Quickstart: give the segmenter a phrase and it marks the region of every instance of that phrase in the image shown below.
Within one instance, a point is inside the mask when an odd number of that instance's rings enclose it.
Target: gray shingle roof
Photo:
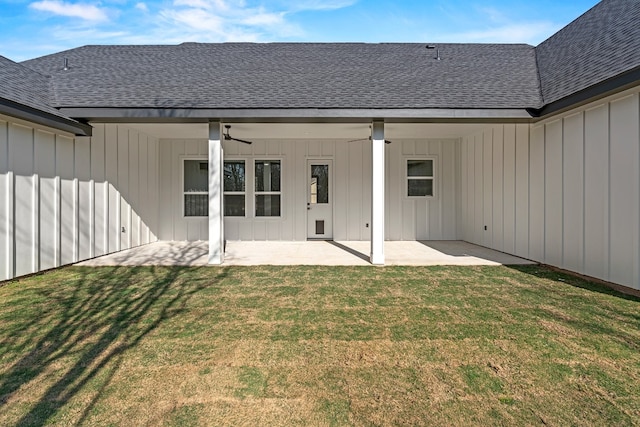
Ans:
[[[541,102],[534,48],[527,45],[481,44],[439,44],[441,60],[435,60],[435,50],[425,49],[425,44],[299,43],[240,43],[206,44],[187,43],[176,46],[87,46],[27,61],[25,65],[44,74],[51,75],[54,91],[53,104],[58,107],[183,108],[215,108],[232,109],[255,108],[509,108],[541,107]],[[69,70],[63,71],[64,57],[69,59]]]
[[[65,117],[60,112],[51,106],[50,78],[22,65],[14,62],[4,57],[0,56],[0,98],[60,117]]]
[[[640,0],[604,0],[591,9],[537,47],[536,52],[544,103],[548,104],[628,71],[640,67]]]
[[[425,49],[425,44],[407,43],[370,44],[356,43],[239,43],[209,44],[187,43],[175,46],[86,46],[27,61],[21,66],[0,56],[0,97],[62,117],[55,108],[89,108],[264,109],[425,109],[429,108],[496,109],[540,108],[625,73],[640,70],[640,0],[604,0],[536,48],[527,45],[487,44],[438,44],[441,60],[434,59],[435,51]],[[65,59],[69,60],[69,69],[63,69]]]

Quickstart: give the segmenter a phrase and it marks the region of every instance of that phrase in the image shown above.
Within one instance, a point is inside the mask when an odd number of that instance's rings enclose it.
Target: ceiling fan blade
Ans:
[[[231,125],[225,125],[226,133],[223,132],[224,140],[231,140],[239,142],[246,144],[252,144],[252,142],[250,141],[245,140],[236,138],[230,136],[230,131]]]
[[[249,141],[232,137],[229,137],[229,139],[240,142],[242,143],[251,145],[252,143],[252,141]]]
[[[357,142],[364,141],[371,141],[371,137],[367,138],[363,138],[351,140],[347,141],[347,143]],[[384,139],[385,144],[390,144],[393,142],[389,140]]]

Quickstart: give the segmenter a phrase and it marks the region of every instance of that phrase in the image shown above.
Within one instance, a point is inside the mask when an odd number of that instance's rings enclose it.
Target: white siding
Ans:
[[[563,242],[563,265],[568,269],[574,271],[583,271],[584,243],[584,175],[584,151],[583,146],[584,138],[583,125],[584,121],[583,112],[568,116],[564,119],[563,138],[563,192],[564,199],[562,223],[561,227]]]
[[[462,185],[463,239],[545,263],[640,290],[640,91],[636,88],[531,125],[506,125],[488,128],[483,132],[463,138],[461,164],[466,168],[460,175],[467,182]],[[478,215],[482,215],[483,224],[493,223],[491,237],[480,238]],[[488,143],[492,146],[492,162],[487,163]],[[503,191],[502,197],[495,197],[498,191]],[[492,202],[493,209],[486,208]]]
[[[307,159],[333,159],[334,240],[370,240],[371,198],[371,147],[368,141],[347,142],[342,140],[285,140],[255,140],[251,146],[234,142],[224,144],[224,159],[245,159],[247,163],[247,186],[252,185],[252,161],[256,159],[280,159],[282,163],[282,216],[278,218],[254,218],[250,202],[246,218],[225,218],[225,239],[230,240],[279,240],[290,241],[307,239],[306,209],[307,197]],[[459,140],[422,140],[397,140],[386,146],[386,236],[387,240],[457,239],[457,169],[456,152]],[[160,140],[161,187],[159,237],[163,240],[204,240],[208,238],[205,218],[184,218],[182,212],[182,161],[186,158],[206,157],[206,140]],[[406,159],[412,157],[428,157],[436,160],[436,197],[428,199],[410,199],[406,197]]]
[[[504,149],[504,128],[500,126],[496,126],[493,130],[492,171],[492,178],[491,182],[492,186],[492,222],[488,224],[490,228],[489,234],[492,236],[493,247],[500,251],[504,250],[504,208],[503,204],[504,196],[504,178],[505,174],[503,157]]]
[[[33,217],[35,205],[33,195],[34,191],[33,142],[33,129],[25,126],[9,123],[9,166],[14,174],[14,187],[9,190],[14,192],[14,216],[13,220],[14,238],[13,245],[15,249],[14,264],[16,276],[27,274],[35,271],[34,264],[34,248],[35,244],[34,237],[35,230],[33,222]],[[29,143],[14,143],[28,140]]]
[[[395,140],[386,146],[386,194],[385,231],[387,240],[455,240],[457,233],[457,207],[456,180],[459,175],[455,159],[456,147],[460,144],[459,140]],[[406,161],[413,158],[430,158],[434,160],[435,177],[434,184],[434,197],[424,198],[407,198]],[[371,190],[367,189],[364,195],[369,195]],[[370,167],[369,160],[366,165]]]
[[[502,172],[503,196],[502,200],[503,216],[502,226],[503,228],[503,244],[502,251],[509,253],[516,253],[515,238],[516,240],[516,126],[512,124],[504,125],[503,134],[504,141],[502,157]]]
[[[609,228],[610,232],[609,271],[609,277],[613,282],[626,284],[632,283],[638,288],[638,250],[639,194],[640,190],[639,161],[640,152],[638,93],[610,102],[609,150],[610,154],[609,163],[610,178],[609,187]]]
[[[544,256],[545,262],[554,265],[563,265],[563,141],[563,120],[558,120],[546,124],[544,170],[544,194],[545,198],[544,225]],[[573,169],[570,173],[577,173]]]
[[[118,249],[117,245],[108,246],[109,236],[114,241],[121,238],[119,229],[112,228],[113,237],[108,235],[109,224],[118,224],[122,221],[109,204],[109,187],[113,195],[121,195],[119,185],[126,181],[118,181],[124,165],[131,168],[125,176],[130,176],[132,171],[142,170],[141,164],[156,160],[149,160],[148,146],[156,146],[158,142],[148,137],[146,147],[135,155],[119,150],[119,146],[130,146],[129,134],[123,126],[95,124],[93,137],[75,137],[6,117],[0,116],[0,183],[2,202],[0,206],[0,280],[31,273],[86,259]],[[157,207],[143,206],[141,196],[157,200],[157,175],[148,175],[145,181],[135,180],[128,184],[122,200],[113,205],[137,206],[130,214],[140,218],[139,223],[153,229],[157,227]]]
[[[584,111],[584,192],[585,196],[584,203],[584,271],[587,275],[604,279],[609,277],[609,146],[602,141],[608,141],[609,129],[609,107],[607,102]]]
[[[13,173],[9,166],[9,153],[8,130],[9,123],[0,116],[0,280],[8,279],[14,276],[13,259],[14,256],[13,247]]]
[[[515,217],[516,231],[515,254],[522,257],[529,258],[529,211],[530,207],[529,192],[530,173],[529,162],[530,138],[528,125],[516,125],[515,156],[516,173],[515,190],[516,194],[515,201]]]

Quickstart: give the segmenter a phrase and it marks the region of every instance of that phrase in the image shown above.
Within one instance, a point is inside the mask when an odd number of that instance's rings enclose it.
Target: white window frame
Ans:
[[[403,158],[404,167],[403,193],[405,198],[410,199],[433,199],[437,197],[437,156],[408,156]],[[432,195],[416,196],[410,196],[408,191],[409,187],[409,180],[432,180]],[[432,161],[432,176],[408,176],[408,165],[409,161]]]
[[[203,192],[191,192],[185,191],[184,187],[185,179],[185,161],[194,161],[203,162],[207,163],[207,169],[208,167],[208,158],[201,156],[180,156],[181,168],[181,180],[180,184],[181,192],[180,190],[181,198],[181,214],[183,219],[192,220],[200,220],[209,216],[208,207],[207,210],[207,215],[201,216],[187,216],[185,210],[185,195],[204,195],[208,196],[208,190]],[[207,170],[207,181],[208,179],[208,168]]]
[[[222,187],[223,191],[223,198],[227,195],[243,195],[245,198],[245,212],[244,216],[228,216],[223,213],[223,217],[227,219],[239,219],[246,218],[250,216],[249,204],[249,185],[253,183],[252,176],[253,175],[249,169],[254,166],[252,162],[248,159],[244,157],[227,157],[223,159],[223,174],[224,172],[224,163],[231,162],[244,162],[245,168],[245,192],[229,191],[224,191],[224,176],[223,179]]]
[[[284,161],[282,157],[261,156],[259,157],[254,157],[252,163],[252,201],[251,205],[252,211],[252,216],[257,219],[266,220],[280,220],[284,218],[284,200],[283,196],[284,176],[285,175],[284,168]],[[280,162],[280,191],[257,191],[255,183],[255,172],[256,164],[267,161],[270,162]],[[258,216],[256,213],[256,205],[257,207],[256,199],[258,195],[280,195],[280,216]]]

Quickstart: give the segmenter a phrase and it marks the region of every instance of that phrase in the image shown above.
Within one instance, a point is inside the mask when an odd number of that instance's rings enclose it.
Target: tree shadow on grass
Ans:
[[[61,282],[43,284],[36,289],[40,297],[46,298],[43,311],[32,319],[12,329],[11,334],[0,344],[1,354],[20,352],[22,355],[0,379],[0,409],[4,406],[15,392],[55,369],[60,362],[72,360],[70,367],[49,386],[37,402],[15,424],[40,426],[51,422],[58,412],[91,381],[99,377],[100,386],[92,399],[84,408],[78,423],[83,423],[121,365],[123,353],[135,346],[146,336],[164,322],[181,313],[192,296],[210,285],[223,279],[227,273],[227,269],[207,270],[216,273],[194,279],[190,276],[180,277],[187,268],[136,267],[86,268],[61,269]]]
[[[631,301],[640,302],[640,297],[621,292],[605,285],[594,281],[590,281],[584,278],[568,273],[561,272],[545,266],[539,265],[505,265],[509,268],[520,272],[538,277],[557,281],[559,280],[568,285],[590,291],[608,295]]]

